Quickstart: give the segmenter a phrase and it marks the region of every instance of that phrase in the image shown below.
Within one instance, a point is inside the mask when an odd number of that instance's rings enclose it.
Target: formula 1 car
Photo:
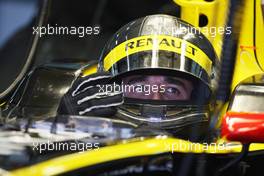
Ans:
[[[253,176],[262,175],[264,156],[264,52],[263,48],[264,18],[263,2],[259,0],[246,0],[242,1],[224,0],[205,1],[201,0],[176,0],[167,2],[153,1],[127,2],[127,4],[122,1],[112,2],[107,6],[105,0],[94,3],[94,7],[86,7],[91,11],[95,10],[94,18],[90,20],[91,24],[97,24],[104,10],[113,12],[108,19],[101,20],[102,24],[111,26],[108,20],[124,25],[125,18],[119,20],[120,15],[128,13],[120,9],[122,5],[130,11],[137,11],[137,15],[130,17],[134,18],[154,13],[164,13],[176,16],[200,29],[213,45],[217,55],[221,60],[221,72],[216,106],[209,119],[211,119],[207,134],[201,142],[178,138],[168,132],[157,128],[153,129],[143,128],[134,123],[123,120],[91,116],[91,117],[73,115],[61,116],[56,113],[61,99],[77,77],[89,75],[97,71],[97,61],[88,59],[53,59],[59,49],[58,44],[67,50],[63,49],[62,53],[68,53],[67,48],[73,53],[81,53],[78,57],[82,57],[83,50],[90,50],[90,57],[95,58],[100,57],[95,54],[98,49],[93,47],[93,41],[83,41],[78,43],[73,38],[67,43],[68,37],[61,43],[57,39],[28,34],[33,37],[27,44],[31,48],[26,52],[23,66],[14,75],[14,81],[1,88],[0,103],[0,175],[14,176],[25,175],[97,175],[101,176],[132,175],[232,175],[246,175]],[[39,16],[35,20],[34,26],[43,26],[56,16],[60,5],[49,1],[45,0],[40,2]],[[91,2],[82,1],[78,4],[66,1],[66,13],[69,7],[85,8],[81,6]],[[220,27],[232,29],[229,35],[214,31]],[[112,31],[109,29],[97,44],[101,45]],[[45,60],[46,54],[56,49],[54,55],[48,55],[50,59]],[[84,42],[88,42],[92,46],[88,49],[82,46]],[[114,8],[119,9],[119,14],[115,16]],[[14,41],[10,41],[11,49],[14,49]],[[72,42],[76,44],[76,48],[68,44]],[[131,7],[142,7],[136,10]],[[1,69],[6,65],[0,64]],[[160,10],[161,4],[165,4]],[[49,45],[55,48],[49,49]],[[21,39],[26,40],[27,36]]]

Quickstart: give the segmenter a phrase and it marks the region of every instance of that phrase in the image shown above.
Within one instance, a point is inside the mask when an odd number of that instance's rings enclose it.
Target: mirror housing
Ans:
[[[222,124],[221,135],[231,141],[238,141],[244,143],[244,144],[249,143],[264,143],[264,74],[259,74],[249,78],[237,86],[232,95],[227,112],[222,119]]]
[[[258,143],[264,143],[264,113],[247,113],[231,112],[227,112],[223,118],[222,124],[221,135],[231,141],[238,141],[242,143],[253,143],[251,142]]]

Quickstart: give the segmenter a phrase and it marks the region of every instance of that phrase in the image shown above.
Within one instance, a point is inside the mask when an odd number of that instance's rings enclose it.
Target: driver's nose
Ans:
[[[152,95],[152,99],[155,100],[160,100],[161,98],[161,94],[158,92],[153,92]]]

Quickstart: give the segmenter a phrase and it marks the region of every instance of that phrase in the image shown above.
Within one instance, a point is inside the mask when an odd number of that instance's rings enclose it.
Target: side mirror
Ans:
[[[222,124],[221,135],[231,141],[238,141],[242,143],[264,143],[264,113],[247,113],[231,112],[227,112],[223,118]]]
[[[224,116],[222,120],[222,124],[221,135],[231,141],[238,141],[244,143],[244,144],[249,143],[264,143],[264,84],[261,82],[253,84],[242,84],[238,85],[233,94],[227,112]],[[259,75],[263,78],[264,78],[264,75]]]

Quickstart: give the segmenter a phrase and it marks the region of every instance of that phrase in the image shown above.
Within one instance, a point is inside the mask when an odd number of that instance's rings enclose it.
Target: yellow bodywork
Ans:
[[[83,69],[82,73],[82,77],[83,77],[93,74],[97,72],[97,64],[93,65],[91,65]]]
[[[261,9],[261,0],[256,0],[254,4],[254,0],[245,0],[243,8],[239,10],[242,12],[238,20],[242,20],[241,28],[238,32],[240,33],[239,38],[238,49],[235,66],[233,81],[231,86],[232,90],[242,81],[251,76],[262,73],[264,72],[264,34],[263,15]],[[199,28],[199,16],[202,14],[206,15],[208,19],[208,25],[200,28],[203,33],[203,28],[218,27],[216,28],[223,27],[225,24],[228,12],[228,0],[216,0],[211,2],[207,2],[203,0],[173,0],[181,6],[181,19],[182,19]],[[219,33],[216,34],[215,37],[208,35],[208,33],[204,33],[211,42],[215,49],[219,58],[221,52],[223,35]],[[257,61],[253,50],[256,50],[256,53],[258,61]],[[254,17],[254,7],[256,12]],[[254,37],[256,42],[254,44]],[[255,28],[254,25],[254,19],[255,21]],[[254,36],[255,31],[255,38]]]
[[[214,34],[213,33],[208,31],[208,29],[212,29],[210,28],[215,27],[218,29],[223,28],[225,25],[226,20],[227,16],[228,6],[228,0],[215,0],[211,2],[207,2],[203,0],[174,0],[175,3],[181,6],[181,19],[189,23],[198,28],[200,28],[203,33],[210,41],[214,47],[218,57],[220,58],[220,56],[222,45],[223,33],[219,32],[218,32]],[[199,27],[199,19],[200,15],[204,15],[208,18],[208,22],[206,26]]]
[[[254,5],[253,0],[247,0],[245,6],[243,17],[243,22],[241,28],[240,39],[239,37],[238,51],[236,59],[234,75],[232,85],[232,90],[242,81],[249,77],[259,74],[264,72],[264,52],[263,48],[264,44],[264,32],[263,19],[263,15],[261,11],[261,0],[256,0],[255,8],[256,12],[255,23],[255,30],[254,27]],[[254,31],[255,33],[256,42],[254,46]],[[254,50],[255,50],[257,57],[255,57]],[[258,61],[255,60],[258,59]],[[259,62],[259,66],[258,63],[256,63]]]
[[[212,144],[204,145],[206,144],[193,143],[184,140],[172,138],[164,136],[148,139],[138,139],[135,143],[135,138],[132,142],[128,141],[124,141],[123,143],[111,146],[100,148],[95,150],[61,156],[23,169],[19,169],[12,172],[7,175],[12,176],[12,175],[16,176],[33,175],[35,176],[64,174],[62,173],[73,171],[85,167],[105,162],[110,161],[132,157],[154,155],[158,154],[171,152],[172,153],[178,152],[179,153],[196,153],[221,154],[236,153],[241,151],[241,145],[238,144],[234,145],[225,145],[220,143],[212,145]],[[251,151],[261,150],[264,148],[264,144],[254,144],[249,147]]]

